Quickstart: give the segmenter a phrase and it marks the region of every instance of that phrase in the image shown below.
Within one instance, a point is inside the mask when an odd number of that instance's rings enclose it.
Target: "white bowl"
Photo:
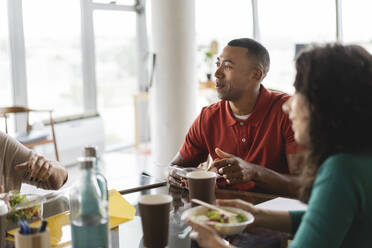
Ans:
[[[252,214],[241,209],[230,207],[221,207],[221,208],[237,214],[243,214],[247,219],[247,221],[239,223],[232,224],[224,223],[219,223],[211,221],[205,221],[204,223],[213,228],[221,235],[234,235],[240,233],[245,229],[247,225],[253,223],[254,221],[254,217]],[[206,215],[209,209],[203,206],[198,206],[184,211],[181,217],[182,220],[185,221],[189,218],[192,218],[193,216]]]

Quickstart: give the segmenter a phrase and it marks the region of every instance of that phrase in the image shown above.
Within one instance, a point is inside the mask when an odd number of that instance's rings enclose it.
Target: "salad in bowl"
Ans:
[[[182,214],[181,219],[184,221],[189,218],[197,222],[200,222],[208,225],[215,229],[220,235],[233,235],[237,234],[241,232],[245,229],[247,225],[253,223],[254,219],[252,214],[241,209],[230,207],[219,207],[235,214],[228,216],[218,211],[209,209],[203,206],[199,206],[187,210]]]

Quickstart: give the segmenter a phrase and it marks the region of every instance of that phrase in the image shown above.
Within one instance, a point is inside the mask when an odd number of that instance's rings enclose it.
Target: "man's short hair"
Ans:
[[[231,40],[228,44],[228,46],[235,47],[240,47],[247,48],[248,50],[248,56],[252,58],[253,57],[261,66],[262,64],[263,73],[266,75],[269,70],[270,66],[270,57],[268,52],[266,48],[255,40],[248,38],[239,38],[241,39],[237,39]]]

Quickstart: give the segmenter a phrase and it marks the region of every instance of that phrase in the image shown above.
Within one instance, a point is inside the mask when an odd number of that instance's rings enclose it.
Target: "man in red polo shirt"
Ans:
[[[217,103],[203,108],[200,114],[190,128],[183,145],[170,164],[182,167],[195,167],[206,161],[209,154],[214,160],[212,167],[225,177],[230,188],[244,190],[253,188],[270,193],[277,193],[294,197],[297,193],[298,180],[295,175],[298,171],[298,159],[296,153],[296,145],[288,116],[282,110],[282,105],[290,98],[287,94],[269,91],[261,83],[269,70],[270,62],[268,51],[262,45],[252,39],[244,38],[230,41],[221,54],[217,59],[217,69],[215,73],[216,81],[216,89],[221,100]],[[172,170],[169,179],[170,183],[176,185],[180,183],[179,178]]]

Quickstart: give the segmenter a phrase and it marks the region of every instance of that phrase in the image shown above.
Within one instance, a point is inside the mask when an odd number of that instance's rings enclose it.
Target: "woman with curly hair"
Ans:
[[[372,56],[360,46],[352,45],[329,44],[312,48],[301,53],[296,60],[296,68],[297,72],[294,84],[296,92],[292,98],[284,104],[283,108],[289,115],[295,135],[295,140],[307,149],[303,173],[303,184],[300,192],[301,200],[309,204],[306,211],[270,211],[257,208],[250,204],[239,200],[218,200],[219,205],[232,206],[244,209],[254,214],[256,226],[291,232],[295,235],[290,247],[372,247],[372,112]],[[188,221],[198,234],[196,239],[202,247],[227,247],[213,230],[200,223]]]

